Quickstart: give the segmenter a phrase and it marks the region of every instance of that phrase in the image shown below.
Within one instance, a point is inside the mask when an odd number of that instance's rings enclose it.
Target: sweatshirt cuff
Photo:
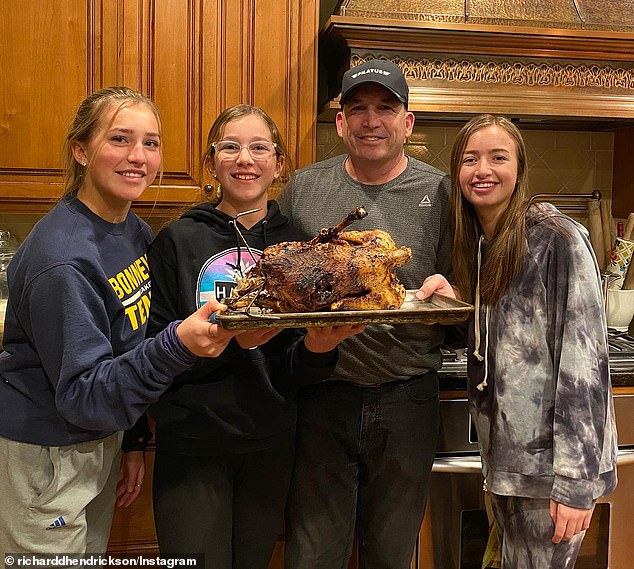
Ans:
[[[576,479],[555,475],[554,481],[551,493],[551,499],[555,501],[574,508],[581,509],[588,509],[592,508],[593,502],[593,492],[594,482],[589,480]]]
[[[185,366],[183,371],[197,362],[199,358],[188,349],[183,343],[176,332],[177,327],[182,321],[182,319],[169,323],[162,333],[157,336],[160,340],[163,349],[177,362],[181,363]]]

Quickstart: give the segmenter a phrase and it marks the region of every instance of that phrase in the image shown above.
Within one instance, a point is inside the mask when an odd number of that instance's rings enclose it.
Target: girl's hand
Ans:
[[[456,291],[443,275],[439,274],[434,274],[425,279],[415,295],[419,300],[424,300],[430,297],[434,292],[451,298],[460,298]]]
[[[562,541],[568,541],[577,534],[588,529],[592,517],[593,509],[577,509],[557,502],[551,499],[550,502],[550,515],[555,526],[555,530],[551,541],[556,544]]]
[[[144,451],[132,451],[128,452],[124,452],[122,456],[119,476],[116,488],[116,507],[127,507],[133,503],[139,495],[143,484],[145,473],[145,462]]]
[[[200,357],[216,357],[224,351],[231,338],[246,331],[233,331],[224,329],[220,324],[214,324],[210,322],[210,318],[214,312],[227,310],[227,306],[212,299],[178,325],[176,332],[183,343],[192,353]]]
[[[236,341],[242,349],[254,348],[266,343],[267,342],[281,331],[281,328],[261,328],[263,329],[249,330],[245,331],[236,337]]]

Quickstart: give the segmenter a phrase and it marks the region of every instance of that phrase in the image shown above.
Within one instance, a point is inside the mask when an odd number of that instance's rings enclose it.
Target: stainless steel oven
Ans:
[[[436,569],[480,569],[489,534],[488,519],[486,514],[476,432],[470,420],[465,392],[456,388],[464,379],[466,370],[459,354],[450,354],[449,365],[444,366],[440,381],[451,388],[441,392],[441,442],[432,473],[426,523],[429,533],[430,550],[426,557]],[[628,569],[633,566],[631,549],[634,523],[634,392],[631,388],[614,387],[614,397],[618,434],[619,451],[617,463],[619,482],[615,492],[597,503],[590,528],[587,533],[575,569]],[[634,339],[626,339],[632,347],[630,360],[621,350],[614,364],[613,379],[626,377],[634,386]],[[611,367],[613,361],[611,349]]]

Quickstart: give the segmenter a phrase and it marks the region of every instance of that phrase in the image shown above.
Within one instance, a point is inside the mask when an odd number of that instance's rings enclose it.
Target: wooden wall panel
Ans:
[[[262,3],[258,3],[258,8],[253,15],[252,23],[254,40],[255,70],[251,70],[252,75],[251,81],[254,86],[254,103],[267,111],[279,126],[285,139],[290,139],[289,130],[285,120],[286,111],[289,107],[289,92],[290,82],[280,82],[275,79],[281,76],[287,76],[293,58],[290,48],[290,25],[280,25],[280,22],[290,22],[289,0],[279,0],[278,9],[280,20],[276,22],[270,8]],[[278,55],[280,49],[284,49],[289,56],[281,59]]]
[[[89,93],[104,86],[122,84],[144,91],[158,103],[164,123],[165,175],[160,189],[150,188],[138,203],[140,212],[164,208],[198,199],[202,182],[199,161],[208,130],[216,115],[227,106],[243,102],[262,106],[272,115],[286,140],[297,167],[310,163],[315,157],[317,3],[311,0],[74,0],[59,2],[34,0],[5,0],[0,28],[0,105],[0,208],[30,213],[46,211],[61,191],[61,148],[68,124],[79,102]]]
[[[317,36],[313,28],[318,27],[319,17],[319,3],[312,0],[303,0],[290,3],[289,22],[296,22],[289,37],[289,51],[293,54],[288,70],[289,107],[290,113],[287,118],[289,122],[287,138],[292,141],[296,150],[295,161],[297,168],[311,164],[316,159],[316,118],[313,110],[317,108],[317,65],[318,55]]]

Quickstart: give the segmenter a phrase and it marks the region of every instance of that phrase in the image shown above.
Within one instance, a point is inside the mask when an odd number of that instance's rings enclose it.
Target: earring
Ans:
[[[87,162],[85,161],[84,160],[81,164],[81,166],[85,168],[87,166]]]

